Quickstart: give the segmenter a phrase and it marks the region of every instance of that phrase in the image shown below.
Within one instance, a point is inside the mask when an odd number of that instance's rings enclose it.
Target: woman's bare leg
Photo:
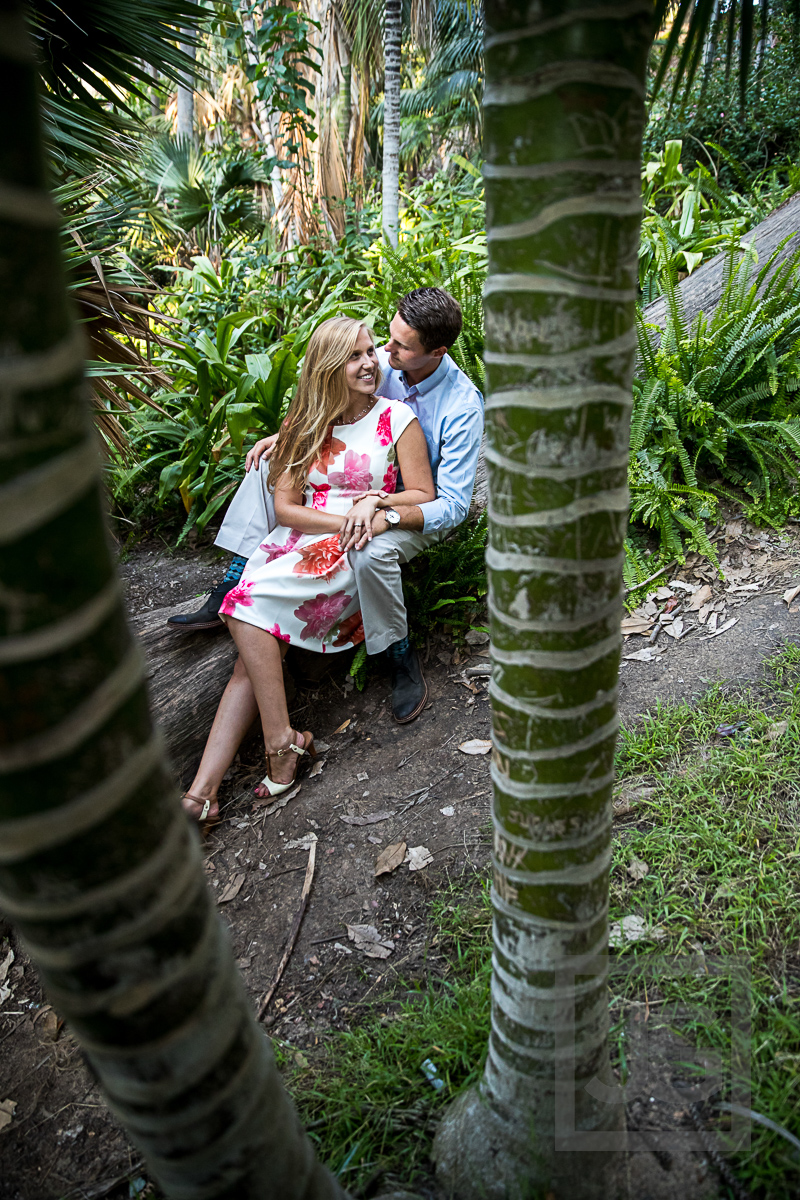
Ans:
[[[288,747],[293,738],[293,731],[290,724],[283,680],[282,661],[288,645],[260,628],[229,617],[227,623],[252,684],[261,719],[267,753]],[[289,782],[295,770],[296,757],[293,753],[273,759],[269,773],[274,782]]]
[[[189,796],[196,797],[198,801],[213,800],[208,814],[211,819],[218,814],[217,793],[223,777],[231,763],[243,739],[259,712],[254,691],[244,664],[239,657],[219,704],[197,773],[183,801],[184,808],[191,816],[198,817],[203,805],[192,801]]]

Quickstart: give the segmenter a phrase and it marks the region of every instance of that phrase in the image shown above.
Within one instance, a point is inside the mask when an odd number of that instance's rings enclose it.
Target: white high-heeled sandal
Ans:
[[[217,815],[209,819],[210,806],[214,803],[214,799],[210,798],[202,799],[195,796],[187,792],[184,795],[184,799],[188,799],[201,806],[201,813],[195,819],[201,827],[203,835],[207,833],[209,829],[219,822],[219,816]]]
[[[292,787],[296,781],[300,760],[304,756],[316,757],[313,736],[309,731],[304,731],[302,735],[305,744],[301,747],[294,741],[290,742],[288,746],[272,752],[267,752],[267,773],[260,785],[266,788],[270,796],[276,796],[280,795]],[[270,760],[273,756],[280,758],[291,752],[298,756],[294,765],[294,769],[291,779],[285,783],[272,781],[269,774]],[[300,735],[296,730],[292,732],[295,738],[299,739]]]

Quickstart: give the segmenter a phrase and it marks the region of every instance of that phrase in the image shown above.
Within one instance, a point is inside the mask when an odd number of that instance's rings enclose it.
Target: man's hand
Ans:
[[[259,440],[251,450],[247,452],[246,461],[246,471],[249,472],[252,466],[258,467],[263,456],[264,461],[268,462],[272,455],[278,438],[278,434],[274,434]]]

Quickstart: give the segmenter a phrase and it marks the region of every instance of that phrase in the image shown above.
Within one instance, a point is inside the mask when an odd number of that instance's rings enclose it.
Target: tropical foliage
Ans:
[[[800,426],[795,395],[800,387],[800,248],[791,253],[784,242],[759,270],[752,249],[742,254],[734,240],[726,251],[725,281],[718,305],[710,319],[700,313],[690,327],[684,317],[679,290],[668,271],[662,277],[668,312],[665,330],[649,325],[639,315],[639,369],[634,385],[630,475],[632,519],[658,531],[662,556],[682,558],[685,542],[714,558],[714,552],[705,532],[705,523],[714,516],[721,497],[742,502],[750,519],[777,525],[800,510],[797,482],[800,463]]]

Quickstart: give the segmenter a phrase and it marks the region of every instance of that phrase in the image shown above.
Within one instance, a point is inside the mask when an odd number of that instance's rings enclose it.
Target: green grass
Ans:
[[[489,1031],[489,953],[491,916],[487,888],[473,885],[466,895],[453,885],[438,892],[430,913],[428,955],[444,956],[445,969],[441,978],[431,972],[424,981],[396,977],[392,991],[369,1006],[358,1024],[348,1032],[333,1034],[326,1042],[324,1059],[312,1061],[306,1070],[291,1064],[286,1082],[321,1157],[354,1195],[382,1173],[382,1189],[413,1185],[414,1179],[428,1175],[431,1143],[440,1111],[464,1087],[480,1079]],[[432,1060],[445,1087],[437,1091],[422,1073],[422,1062]]]
[[[618,958],[635,969],[629,976],[616,976],[615,1007],[643,995],[648,963],[665,954],[701,967],[658,982],[660,1000],[684,1012],[679,1031],[700,1049],[714,1049],[730,1062],[730,983],[716,968],[728,957],[741,959],[751,974],[751,1108],[798,1135],[800,1131],[800,914],[797,871],[800,864],[800,649],[792,646],[767,664],[769,681],[757,692],[714,687],[697,702],[661,707],[622,735],[618,762],[623,790],[635,781],[656,786],[651,797],[638,801],[616,840],[611,896],[611,921],[633,912],[666,932],[664,941],[632,944]],[[754,1123],[750,1150],[734,1154],[730,1161],[739,1180],[756,1196],[777,1200],[800,1193],[800,1155],[783,1137]],[[636,884],[625,870],[634,856],[649,864],[649,874]],[[747,724],[731,741],[715,735],[719,724]],[[785,733],[776,738],[778,722],[787,722]]]
[[[800,1136],[800,909],[797,880],[800,850],[800,648],[790,647],[767,664],[768,680],[758,691],[713,687],[697,701],[660,707],[623,732],[617,757],[621,789],[653,785],[649,798],[637,800],[629,817],[616,825],[610,920],[634,913],[666,931],[664,941],[637,943],[615,953],[611,987],[613,1046],[620,1067],[626,1067],[625,1019],[632,1001],[647,999],[655,1013],[675,1013],[675,1028],[698,1049],[713,1049],[730,1058],[730,983],[716,967],[731,955],[745,959],[752,979],[751,1108]],[[480,1078],[489,1029],[490,912],[486,887],[461,891],[455,883],[438,893],[429,915],[431,970],[412,982],[399,975],[381,999],[350,1009],[351,1031],[328,1035],[323,1053],[300,1066],[289,1045],[280,1053],[290,1090],[322,1156],[356,1197],[382,1176],[382,1188],[410,1186],[428,1176],[430,1145],[441,1110],[461,1089]],[[800,1157],[782,1136],[754,1123],[751,1148],[730,1158],[735,1174],[756,1200],[781,1200],[800,1193]],[[446,1087],[437,1092],[425,1079],[420,1064],[432,1059]],[[635,884],[625,870],[634,856],[649,864],[649,875]],[[747,726],[731,742],[716,735],[717,726],[742,722]],[[679,967],[672,978],[656,978],[664,954]],[[769,738],[783,720],[788,724],[781,737]],[[729,1093],[730,1077],[724,1077],[722,1100]]]

